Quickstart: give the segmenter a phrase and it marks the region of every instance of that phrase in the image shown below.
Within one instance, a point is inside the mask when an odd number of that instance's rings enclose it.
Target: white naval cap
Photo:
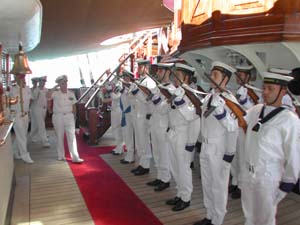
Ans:
[[[32,80],[30,81],[34,82],[38,82],[39,81],[39,77],[34,77],[30,79]]]
[[[237,71],[235,72],[249,72],[253,69],[253,65],[243,64],[241,65],[236,65],[235,67]]]
[[[293,78],[293,77],[276,73],[272,72],[261,72],[261,74],[263,78],[263,82],[266,83],[276,84],[286,86],[290,80],[291,81]]]
[[[176,63],[175,65],[175,69],[177,70],[181,70],[188,73],[189,74],[193,75],[195,71],[196,70],[192,67],[185,64],[180,63]]]
[[[150,65],[150,60],[144,59],[137,59],[136,61],[138,65]]]
[[[292,71],[288,70],[286,70],[278,68],[271,68],[267,71],[269,72],[283,75],[291,75]]]
[[[214,61],[212,64],[211,68],[211,72],[213,70],[217,70],[225,74],[226,76],[231,77],[232,74],[236,72],[236,70],[232,67],[224,63],[218,61]]]
[[[67,75],[62,75],[58,77],[57,77],[55,81],[55,82],[59,84],[61,81],[68,81]]]
[[[172,63],[158,63],[156,64],[158,68],[171,68],[176,64]]]

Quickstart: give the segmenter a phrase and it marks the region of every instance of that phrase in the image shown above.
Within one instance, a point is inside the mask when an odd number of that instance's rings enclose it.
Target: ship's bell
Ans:
[[[10,72],[11,74],[20,75],[31,74],[32,72],[30,68],[29,67],[28,63],[28,59],[23,50],[22,47],[21,42],[19,45],[19,53],[14,56],[14,62],[12,70]]]

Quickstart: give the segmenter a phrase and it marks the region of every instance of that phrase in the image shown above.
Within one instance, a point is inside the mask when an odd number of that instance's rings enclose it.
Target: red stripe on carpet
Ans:
[[[79,188],[81,192],[92,217],[96,225],[163,225],[158,219],[124,182],[113,170],[99,155],[100,153],[109,152],[114,148],[112,147],[91,147],[86,145],[81,138],[77,138],[78,149],[81,158],[82,158],[86,161],[82,164],[73,164],[69,161],[69,165],[77,182]],[[69,154],[66,142],[65,140],[66,157],[70,158]]]

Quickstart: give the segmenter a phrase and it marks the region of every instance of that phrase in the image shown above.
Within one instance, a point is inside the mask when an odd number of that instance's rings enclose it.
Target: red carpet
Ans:
[[[163,225],[147,207],[123,181],[104,160],[99,157],[99,154],[109,153],[114,147],[91,147],[86,145],[81,138],[77,138],[80,157],[86,161],[82,164],[76,164],[68,163],[71,169],[91,215],[96,225]],[[67,151],[67,146],[65,141],[65,148]],[[69,158],[69,152],[65,155]]]

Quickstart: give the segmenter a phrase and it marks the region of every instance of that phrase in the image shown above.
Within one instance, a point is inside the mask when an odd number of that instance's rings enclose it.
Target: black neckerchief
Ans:
[[[258,122],[256,123],[252,129],[252,131],[257,132],[258,132],[262,124],[263,124],[268,121],[286,108],[282,107],[279,107],[273,110],[264,117],[264,114],[265,106],[263,106],[259,116]]]

